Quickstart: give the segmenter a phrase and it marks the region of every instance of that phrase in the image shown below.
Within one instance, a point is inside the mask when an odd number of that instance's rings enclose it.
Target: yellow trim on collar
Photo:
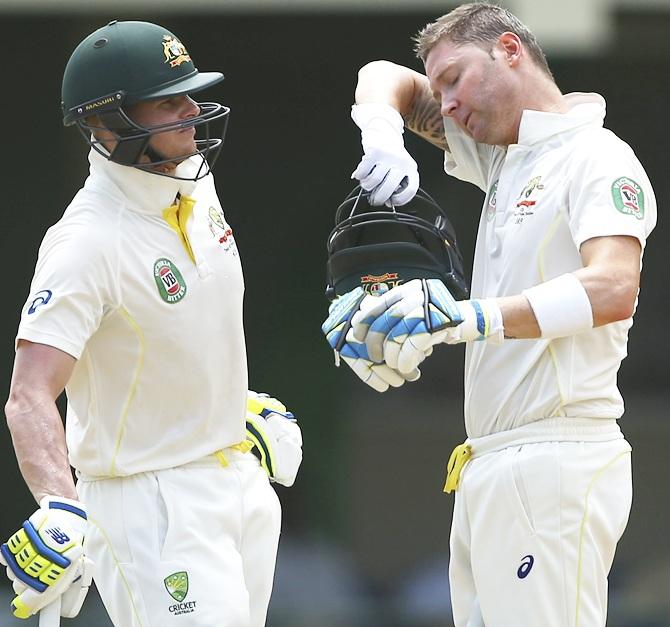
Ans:
[[[187,235],[186,225],[193,212],[193,208],[196,202],[194,198],[184,195],[180,195],[178,204],[174,204],[163,210],[163,217],[170,226],[177,234],[193,262],[195,263],[195,257]]]

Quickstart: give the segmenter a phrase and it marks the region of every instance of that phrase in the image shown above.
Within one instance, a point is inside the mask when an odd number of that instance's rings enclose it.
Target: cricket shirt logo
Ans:
[[[39,291],[35,294],[27,313],[30,315],[35,313],[38,308],[49,303],[53,294],[51,290],[47,289]]]
[[[522,190],[516,202],[516,209],[514,216],[516,224],[521,224],[526,217],[534,215],[535,211],[535,206],[537,202],[537,192],[542,190],[546,187],[541,184],[541,176],[536,176],[529,181]]]
[[[187,292],[187,287],[182,275],[174,263],[168,259],[164,258],[160,258],[155,262],[153,271],[155,282],[157,286],[159,294],[166,303],[173,304],[178,302],[183,299]]]
[[[486,219],[489,223],[495,217],[497,201],[497,196],[498,180],[496,180],[490,189],[488,196],[488,201],[486,207]]]
[[[232,228],[226,223],[223,212],[220,208],[214,206],[210,206],[208,211],[209,227],[211,233],[225,252],[231,251],[233,255],[237,255],[237,250]]]
[[[191,58],[183,44],[172,35],[164,35],[162,44],[165,58],[165,63],[169,63],[172,68],[177,67],[185,62],[190,62]]]
[[[517,571],[517,575],[519,579],[523,579],[527,577],[533,567],[534,563],[534,557],[531,555],[527,555],[522,558],[522,562]]]
[[[613,199],[616,209],[620,212],[626,215],[631,215],[640,220],[644,218],[644,193],[642,189],[636,182],[629,178],[625,177],[620,177],[613,182],[611,190]]]
[[[168,608],[170,612],[175,615],[190,613],[195,611],[197,602],[193,601],[185,602],[189,588],[189,580],[187,571],[179,571],[167,576],[164,580],[164,584],[167,591],[170,595],[177,603],[172,605]]]

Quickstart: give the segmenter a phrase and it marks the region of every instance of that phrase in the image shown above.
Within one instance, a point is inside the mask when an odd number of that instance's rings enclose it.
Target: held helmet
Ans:
[[[198,72],[185,46],[168,30],[152,23],[135,21],[113,21],[85,38],[72,53],[65,68],[62,86],[62,101],[63,121],[65,126],[77,125],[88,144],[106,158],[117,163],[156,173],[155,166],[170,162],[178,162],[194,155],[202,156],[202,163],[194,180],[209,174],[223,141],[229,112],[228,107],[212,102],[197,103],[200,108],[199,115],[173,123],[145,128],[135,123],[127,114],[125,108],[138,102],[191,94],[216,84],[225,78],[218,72]],[[193,127],[204,136],[196,138],[196,150],[192,153],[167,159],[158,153],[148,144],[152,135],[183,129]],[[117,143],[110,154],[92,132],[102,127],[92,126],[88,120],[94,115],[98,115],[104,129],[112,132]],[[218,120],[223,126],[216,138],[210,132],[210,122]],[[145,155],[151,163],[140,162]]]
[[[427,192],[420,188],[413,200],[401,207],[373,206],[369,204],[370,193],[356,186],[338,208],[335,217],[336,225],[327,239],[327,281],[326,296],[331,300],[361,286],[368,294],[381,294],[398,285],[416,278],[438,278],[442,280],[456,300],[467,299],[469,292],[463,269],[463,259],[458,247],[454,230],[445,212]]]

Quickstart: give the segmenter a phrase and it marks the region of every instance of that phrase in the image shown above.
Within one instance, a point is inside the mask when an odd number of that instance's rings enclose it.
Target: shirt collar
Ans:
[[[584,126],[602,126],[605,118],[606,106],[604,98],[598,94],[576,92],[563,95],[564,100],[570,108],[567,112],[561,113],[527,110],[523,111],[520,124],[518,144],[529,146],[537,143],[557,134]]]
[[[93,184],[101,184],[111,192],[116,191],[123,195],[129,209],[142,213],[162,215],[164,209],[174,204],[177,194],[189,196],[194,192],[196,182],[188,180],[180,180],[155,174],[133,167],[118,164],[107,159],[92,148],[89,154],[90,170],[90,179]],[[191,158],[180,164],[177,168],[177,174],[184,176],[196,171],[198,166],[197,159]]]

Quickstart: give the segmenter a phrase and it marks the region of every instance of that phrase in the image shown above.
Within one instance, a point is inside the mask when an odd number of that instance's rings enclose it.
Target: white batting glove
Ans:
[[[434,346],[441,343],[454,344],[467,341],[490,340],[499,344],[503,338],[502,314],[494,300],[475,300],[455,301],[444,284],[438,279],[416,279],[387,292],[382,298],[361,303],[360,312],[354,316],[352,323],[353,334],[357,339],[365,341],[371,356],[383,359],[388,366],[402,373],[413,371],[432,351]]]
[[[419,186],[419,177],[417,164],[405,148],[403,138],[404,122],[399,112],[389,105],[381,103],[366,103],[352,106],[351,117],[361,130],[361,140],[364,154],[358,166],[352,174],[352,178],[358,179],[362,188],[370,192],[369,203],[375,205],[401,206],[410,201],[415,195]]]
[[[87,526],[86,510],[82,503],[61,497],[45,496],[40,503],[40,507],[7,542],[0,547],[0,562],[5,565],[16,595],[11,604],[14,615],[20,618],[29,618],[62,594],[61,615],[65,617],[73,617],[78,614],[91,582],[92,574],[92,562],[83,555],[83,541]]]
[[[282,403],[266,394],[256,392],[249,390],[247,396],[246,426],[247,432],[247,439],[253,443],[252,451],[258,458],[271,480],[287,487],[294,484],[302,458],[302,439],[301,430],[292,412],[288,411]]]
[[[417,380],[420,376],[420,371],[416,369],[406,373],[399,373],[385,364],[381,358],[377,361],[371,359],[365,344],[354,337],[351,328],[352,319],[358,311],[359,306],[366,298],[365,293],[360,286],[337,298],[330,305],[328,318],[322,325],[322,330],[328,342],[335,352],[337,367],[341,358],[354,372],[361,380],[378,392],[385,392],[390,387],[399,387],[407,381]]]

